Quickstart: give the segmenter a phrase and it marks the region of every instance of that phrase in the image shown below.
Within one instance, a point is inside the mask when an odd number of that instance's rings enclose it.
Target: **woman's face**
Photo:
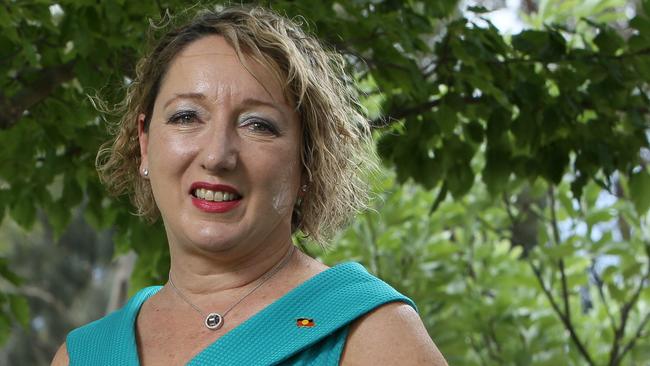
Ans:
[[[291,217],[301,180],[300,147],[300,122],[294,109],[285,98],[278,82],[264,67],[247,57],[245,66],[240,62],[234,49],[220,36],[206,36],[188,45],[172,62],[163,80],[156,99],[148,133],[143,130],[144,116],[140,116],[139,134],[142,159],[141,169],[147,168],[154,197],[163,219],[170,244],[193,250],[216,252],[229,249],[240,244],[252,250],[259,246],[288,241],[291,234]]]

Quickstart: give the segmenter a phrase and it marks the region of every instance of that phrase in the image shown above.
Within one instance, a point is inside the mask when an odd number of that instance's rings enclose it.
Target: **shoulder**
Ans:
[[[417,312],[409,305],[402,302],[391,302],[372,311],[353,323],[347,340],[341,360],[341,365],[368,365],[372,364],[391,365],[434,365],[439,366],[448,365],[428,334]]]
[[[133,341],[133,330],[134,322],[142,305],[149,297],[154,295],[160,288],[160,286],[152,286],[140,290],[121,308],[101,318],[74,329],[67,335],[66,340],[67,357],[74,363],[82,359],[94,359],[109,354],[111,349],[117,345],[122,346]]]
[[[68,366],[69,362],[69,359],[66,346],[66,345],[65,341],[59,348],[54,357],[51,363],[51,366]]]

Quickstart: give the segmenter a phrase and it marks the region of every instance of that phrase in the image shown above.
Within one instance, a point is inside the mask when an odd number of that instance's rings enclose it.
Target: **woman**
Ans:
[[[342,61],[290,21],[264,9],[235,7],[218,12],[207,12],[164,36],[138,67],[137,77],[130,87],[124,106],[125,110],[113,142],[97,156],[100,175],[115,194],[130,193],[139,213],[148,218],[162,217],[172,258],[168,284],[140,290],[123,309],[71,332],[53,360],[53,365],[175,365],[179,364],[262,365],[274,364],[351,365],[445,365],[410,301],[356,264],[348,263],[329,268],[297,250],[290,237],[298,229],[322,244],[362,206],[367,196],[360,167],[373,163],[369,129],[342,71]]]

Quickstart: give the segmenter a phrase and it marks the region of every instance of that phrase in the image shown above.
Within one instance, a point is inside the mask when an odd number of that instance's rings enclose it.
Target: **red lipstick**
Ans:
[[[235,188],[231,186],[219,184],[213,184],[205,182],[196,182],[191,185],[190,190],[193,205],[204,212],[213,213],[225,213],[235,208],[241,201],[241,196]],[[219,201],[221,202],[201,199],[194,194],[197,189],[203,189],[215,191],[231,193],[236,195],[236,199],[227,201]]]

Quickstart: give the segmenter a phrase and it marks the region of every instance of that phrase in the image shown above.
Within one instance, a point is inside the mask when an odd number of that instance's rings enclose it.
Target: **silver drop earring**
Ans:
[[[144,168],[143,171],[143,175],[144,177],[148,177],[149,176],[149,172],[148,169]]]
[[[299,195],[296,200],[296,205],[295,203],[296,209],[299,209],[302,203],[303,199],[302,195]],[[300,190],[302,193],[306,193],[308,188],[308,185],[306,184],[300,186]]]

